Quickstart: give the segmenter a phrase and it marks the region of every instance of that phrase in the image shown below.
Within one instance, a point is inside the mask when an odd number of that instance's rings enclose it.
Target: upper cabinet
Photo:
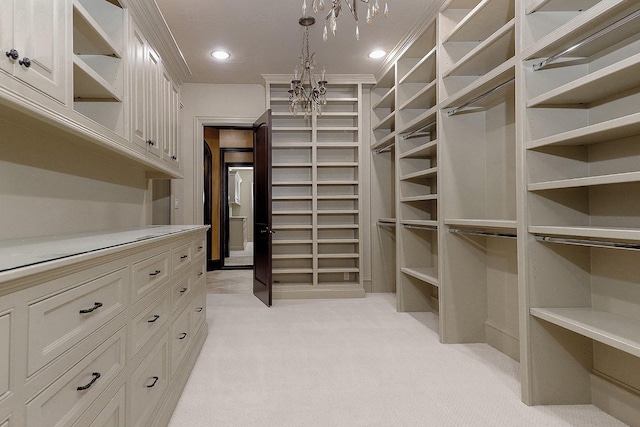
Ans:
[[[69,54],[66,49],[69,1],[31,0],[0,0],[0,47],[4,53],[0,60],[0,70],[10,77],[6,81],[2,79],[3,86],[18,96],[32,97],[34,92],[45,95],[62,103],[66,103],[67,95],[67,72]]]
[[[155,3],[123,0],[0,0],[0,47],[4,53],[0,58],[0,104],[16,110],[10,115],[24,124],[30,122],[46,132],[50,124],[61,130],[63,136],[86,145],[89,150],[106,150],[136,163],[155,177],[180,178],[178,138],[179,102],[180,85],[189,74],[189,70]]]

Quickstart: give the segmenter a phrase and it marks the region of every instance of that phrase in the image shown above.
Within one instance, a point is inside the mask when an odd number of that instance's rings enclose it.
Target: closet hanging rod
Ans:
[[[634,243],[611,242],[607,241],[602,241],[579,239],[564,238],[536,235],[535,238],[537,241],[553,243],[558,243],[571,245],[592,247],[621,249],[634,250],[640,250],[640,244]]]
[[[390,151],[395,145],[395,142],[394,142],[389,145],[383,148],[378,149],[374,150],[375,155],[376,154],[379,154]]]
[[[395,229],[396,225],[395,222],[385,221],[378,220],[377,223],[378,226],[387,227],[394,227]]]
[[[448,116],[452,116],[456,114],[465,108],[479,101],[501,89],[514,82],[515,82],[515,77],[512,78],[487,91],[473,99],[463,104],[448,111]]]
[[[403,224],[402,223],[403,227],[410,229],[419,229],[426,230],[437,231],[437,226],[423,225]]]
[[[514,239],[517,239],[517,235],[512,233],[504,233],[492,232],[472,230],[463,229],[449,228],[449,232],[456,234],[475,235],[479,236],[494,237]]]
[[[537,71],[542,69],[556,60],[581,47],[620,27],[637,18],[640,17],[640,9],[639,9],[604,28],[581,40],[574,45],[559,52],[553,55],[541,62],[533,65],[533,70]]]
[[[434,120],[416,130],[413,131],[403,136],[403,139],[410,139],[424,136],[428,136],[431,134],[427,132],[425,133],[421,133],[421,132],[437,123],[437,122],[436,118]]]

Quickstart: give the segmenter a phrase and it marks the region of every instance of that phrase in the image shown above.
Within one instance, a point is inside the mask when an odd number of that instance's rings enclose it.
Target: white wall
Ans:
[[[0,119],[0,240],[26,237],[56,235],[108,229],[137,227],[147,224],[148,216],[146,205],[148,181],[143,171],[133,169],[115,160],[94,154],[65,140]]]
[[[203,220],[202,194],[203,180],[203,148],[202,129],[203,125],[228,125],[249,126],[266,110],[266,99],[265,88],[261,85],[240,85],[194,84],[187,83],[182,86],[181,91],[182,114],[181,147],[181,154],[184,179],[173,181],[173,189],[174,197],[178,202],[178,208],[174,210],[173,220],[174,224],[202,224]]]

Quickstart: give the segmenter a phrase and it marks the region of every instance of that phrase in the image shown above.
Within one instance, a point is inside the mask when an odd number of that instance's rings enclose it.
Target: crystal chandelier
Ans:
[[[326,41],[328,37],[328,27],[335,37],[337,26],[337,19],[342,9],[342,0],[331,0],[331,5],[330,10],[325,19],[325,24],[323,32],[323,40]],[[379,0],[359,0],[360,1],[368,4],[366,21],[370,25],[372,21],[380,12]],[[358,0],[345,0],[344,1],[356,21],[356,27],[355,31],[356,39],[359,40],[359,32],[358,23],[359,19],[357,9]],[[325,10],[325,0],[312,0],[312,6],[314,13]],[[388,18],[388,5],[385,0],[383,15]],[[306,16],[307,0],[303,0],[302,12]]]
[[[321,77],[319,82],[313,72],[316,65],[314,57],[316,52],[310,55],[309,44],[309,27],[315,23],[315,18],[308,16],[304,16],[299,19],[299,24],[304,27],[304,31],[302,51],[300,58],[301,72],[297,66],[294,72],[294,78],[291,82],[291,88],[289,91],[290,111],[295,115],[299,106],[304,112],[306,118],[315,110],[319,116],[322,112],[322,105],[326,104],[326,88],[325,71],[324,66],[321,72]]]

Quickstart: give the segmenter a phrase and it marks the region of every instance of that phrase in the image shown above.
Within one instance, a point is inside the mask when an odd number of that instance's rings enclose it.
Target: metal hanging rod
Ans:
[[[517,235],[512,233],[504,233],[492,232],[472,230],[463,229],[449,228],[449,232],[457,234],[473,235],[491,237],[507,238],[512,239],[517,239]]]
[[[448,116],[452,116],[456,114],[465,108],[479,101],[484,98],[505,87],[515,81],[515,77],[514,77],[480,95],[465,103],[458,107],[456,107],[448,111]]]
[[[394,142],[389,145],[383,148],[378,149],[374,150],[375,155],[376,154],[379,154],[390,151],[395,145],[395,142]]]
[[[634,243],[611,242],[605,241],[601,241],[580,239],[562,238],[536,235],[535,238],[538,241],[553,243],[558,243],[571,245],[592,247],[607,248],[634,250],[640,250],[640,244]]]
[[[380,220],[378,220],[377,223],[378,226],[387,227],[396,227],[396,223],[395,222]]]
[[[406,135],[403,136],[403,139],[410,139],[425,136],[429,136],[430,134],[429,132],[421,133],[421,132],[430,127],[431,127],[437,123],[437,120],[434,120],[423,126],[418,129],[411,132]]]
[[[553,55],[541,62],[533,65],[533,70],[536,71],[541,70],[554,61],[583,46],[622,26],[639,17],[640,17],[640,9],[639,9],[604,28],[581,40],[574,45],[559,52]]]
[[[403,224],[402,223],[403,227],[410,229],[419,229],[426,230],[437,231],[437,226],[423,225]]]

